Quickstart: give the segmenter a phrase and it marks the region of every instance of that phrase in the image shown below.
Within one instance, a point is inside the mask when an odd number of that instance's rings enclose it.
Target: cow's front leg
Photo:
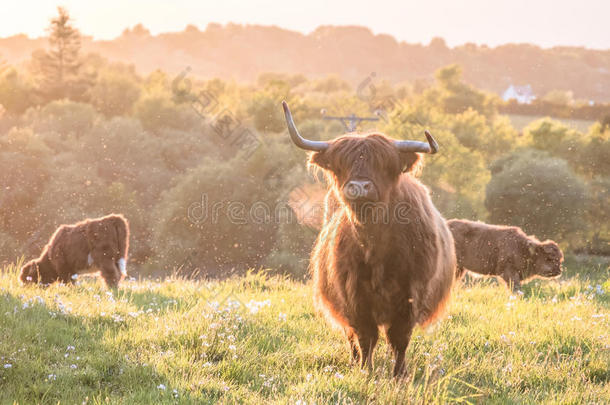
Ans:
[[[74,280],[72,277],[73,274],[76,274],[74,267],[69,265],[67,261],[62,258],[64,257],[58,257],[56,260],[56,270],[58,277],[57,277],[60,282],[64,284],[73,284]]]
[[[517,270],[509,266],[505,267],[501,277],[512,292],[522,291],[521,286],[521,278]]]
[[[109,288],[117,288],[119,282],[121,278],[121,274],[119,270],[113,260],[109,259],[105,260],[99,265],[102,277]]]
[[[457,265],[455,271],[455,279],[456,281],[460,281],[463,279],[466,272],[465,268],[461,266]]]
[[[352,363],[360,364],[360,355],[357,338],[354,330],[350,327],[345,327],[344,330],[348,343],[348,350],[350,355],[350,359]]]
[[[366,366],[371,371],[373,367],[373,352],[378,340],[378,328],[376,324],[372,323],[368,323],[366,324],[361,324],[354,328],[358,344],[360,355],[360,365],[363,370]]]
[[[392,322],[386,330],[386,336],[389,344],[392,350],[395,362],[393,372],[394,377],[402,376],[405,372],[405,355],[415,323],[412,316],[407,315],[407,316],[398,318]]]

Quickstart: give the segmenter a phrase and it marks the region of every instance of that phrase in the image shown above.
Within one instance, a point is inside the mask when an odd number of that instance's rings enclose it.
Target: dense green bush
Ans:
[[[288,193],[304,181],[305,175],[294,157],[299,155],[286,142],[266,142],[261,145],[250,159],[240,153],[225,162],[212,158],[204,160],[200,165],[177,178],[176,185],[163,194],[155,212],[154,239],[156,250],[164,252],[158,256],[159,263],[171,267],[181,267],[186,255],[207,273],[214,274],[236,268],[243,271],[250,267],[262,266],[267,256],[278,249],[278,232],[282,226],[297,222],[288,203]],[[277,159],[280,155],[285,159]]]
[[[561,241],[567,241],[586,228],[584,217],[587,201],[585,183],[575,175],[564,160],[551,157],[546,153],[534,150],[519,150],[494,162],[491,169],[492,177],[487,186],[485,204],[489,212],[489,218],[491,223],[510,224],[520,226],[527,232],[535,234],[540,238],[550,238]]]

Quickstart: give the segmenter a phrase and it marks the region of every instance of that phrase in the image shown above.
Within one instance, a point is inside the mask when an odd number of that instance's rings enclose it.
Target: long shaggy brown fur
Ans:
[[[372,354],[378,338],[378,330],[382,327],[395,356],[394,375],[404,372],[404,356],[415,324],[425,325],[437,318],[449,296],[455,274],[455,258],[453,238],[444,220],[431,201],[427,189],[411,174],[421,165],[421,156],[416,153],[399,153],[384,134],[365,135],[347,135],[332,141],[328,150],[312,153],[309,164],[322,168],[326,173],[330,188],[326,201],[325,220],[312,254],[311,265],[313,276],[315,305],[332,323],[343,330],[348,341],[351,355],[362,366],[372,367]],[[379,198],[375,202],[360,204],[346,199],[341,190],[346,183],[354,179],[366,179],[372,182]]]
[[[20,279],[23,283],[37,283],[48,284],[58,281],[69,283],[73,282],[73,276],[77,274],[90,273],[99,270],[108,287],[117,287],[125,272],[119,267],[124,267],[127,260],[129,244],[129,226],[127,220],[121,215],[113,214],[95,219],[87,219],[72,225],[62,225],[56,230],[43,250],[39,258],[32,260],[24,265],[21,270]]]
[[[518,227],[491,225],[466,220],[452,219],[447,222],[454,238],[458,266],[457,277],[461,278],[466,270],[483,275],[496,276],[503,280],[512,289],[520,289],[522,283],[536,277],[552,278],[560,275],[563,255],[559,247],[554,241],[548,240],[541,242],[533,236],[528,236]]]

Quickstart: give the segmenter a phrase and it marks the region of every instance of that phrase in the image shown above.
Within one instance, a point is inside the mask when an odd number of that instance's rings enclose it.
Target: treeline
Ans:
[[[520,135],[498,111],[498,98],[463,82],[460,66],[452,65],[436,71],[434,83],[417,93],[409,85],[395,86],[373,77],[357,91],[336,75],[313,80],[302,75],[260,74],[255,84],[242,85],[220,79],[198,80],[190,70],[173,77],[159,70],[143,76],[127,66],[73,52],[72,71],[57,72],[57,43],[79,46],[68,19],[52,28],[57,40],[41,58],[48,63],[44,69],[30,70],[8,67],[0,76],[0,240],[0,262],[14,261],[18,256],[37,254],[57,225],[115,212],[125,213],[132,225],[132,261],[142,273],[176,270],[186,274],[224,275],[262,266],[299,276],[305,276],[308,255],[317,232],[324,189],[305,169],[306,154],[290,144],[279,102],[287,99],[304,136],[314,139],[330,139],[346,131],[339,122],[323,120],[319,110],[324,109],[331,115],[377,116],[380,120],[360,126],[361,130],[378,129],[395,138],[423,139],[423,129],[430,129],[441,145],[441,153],[427,158],[422,176],[436,204],[446,217],[474,218],[496,223],[519,225],[539,237],[556,239],[565,249],[607,254],[610,237],[610,130],[598,123],[582,134],[548,118],[531,123]],[[62,78],[64,86],[52,86],[49,77]]]
[[[94,40],[88,37],[82,38],[83,52],[101,54],[110,60],[134,64],[139,72],[149,73],[157,69],[176,74],[191,65],[194,75],[252,82],[263,72],[280,72],[318,78],[332,74],[340,76],[355,88],[373,72],[393,84],[419,81],[421,86],[431,82],[435,71],[443,66],[455,63],[463,67],[465,81],[479,88],[500,94],[510,85],[531,85],[535,94],[540,98],[552,90],[572,90],[577,99],[610,102],[610,51],[570,47],[541,48],[530,44],[508,44],[493,48],[468,44],[451,48],[440,38],[434,39],[427,45],[396,41],[392,36],[382,34],[374,35],[368,28],[352,26],[344,27],[322,26],[307,35],[275,27],[229,24],[223,26],[212,23],[203,30],[189,25],[184,31],[154,35],[140,25],[125,30],[121,36],[112,40]],[[30,39],[22,35],[0,39],[0,55],[13,65],[28,60],[32,53],[46,45],[44,38]]]
[[[514,100],[499,104],[499,112],[505,114],[515,114],[541,116],[548,116],[558,118],[575,119],[592,120],[601,121],[606,125],[610,125],[610,104],[572,104],[546,101],[542,99],[538,99],[529,104],[521,104]]]

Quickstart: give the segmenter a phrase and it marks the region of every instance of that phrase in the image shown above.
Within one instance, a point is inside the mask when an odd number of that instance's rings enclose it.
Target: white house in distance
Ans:
[[[504,92],[502,96],[504,101],[508,101],[512,99],[516,100],[519,104],[530,104],[536,97],[533,92],[531,85],[527,84],[528,85],[520,86],[510,85]]]

